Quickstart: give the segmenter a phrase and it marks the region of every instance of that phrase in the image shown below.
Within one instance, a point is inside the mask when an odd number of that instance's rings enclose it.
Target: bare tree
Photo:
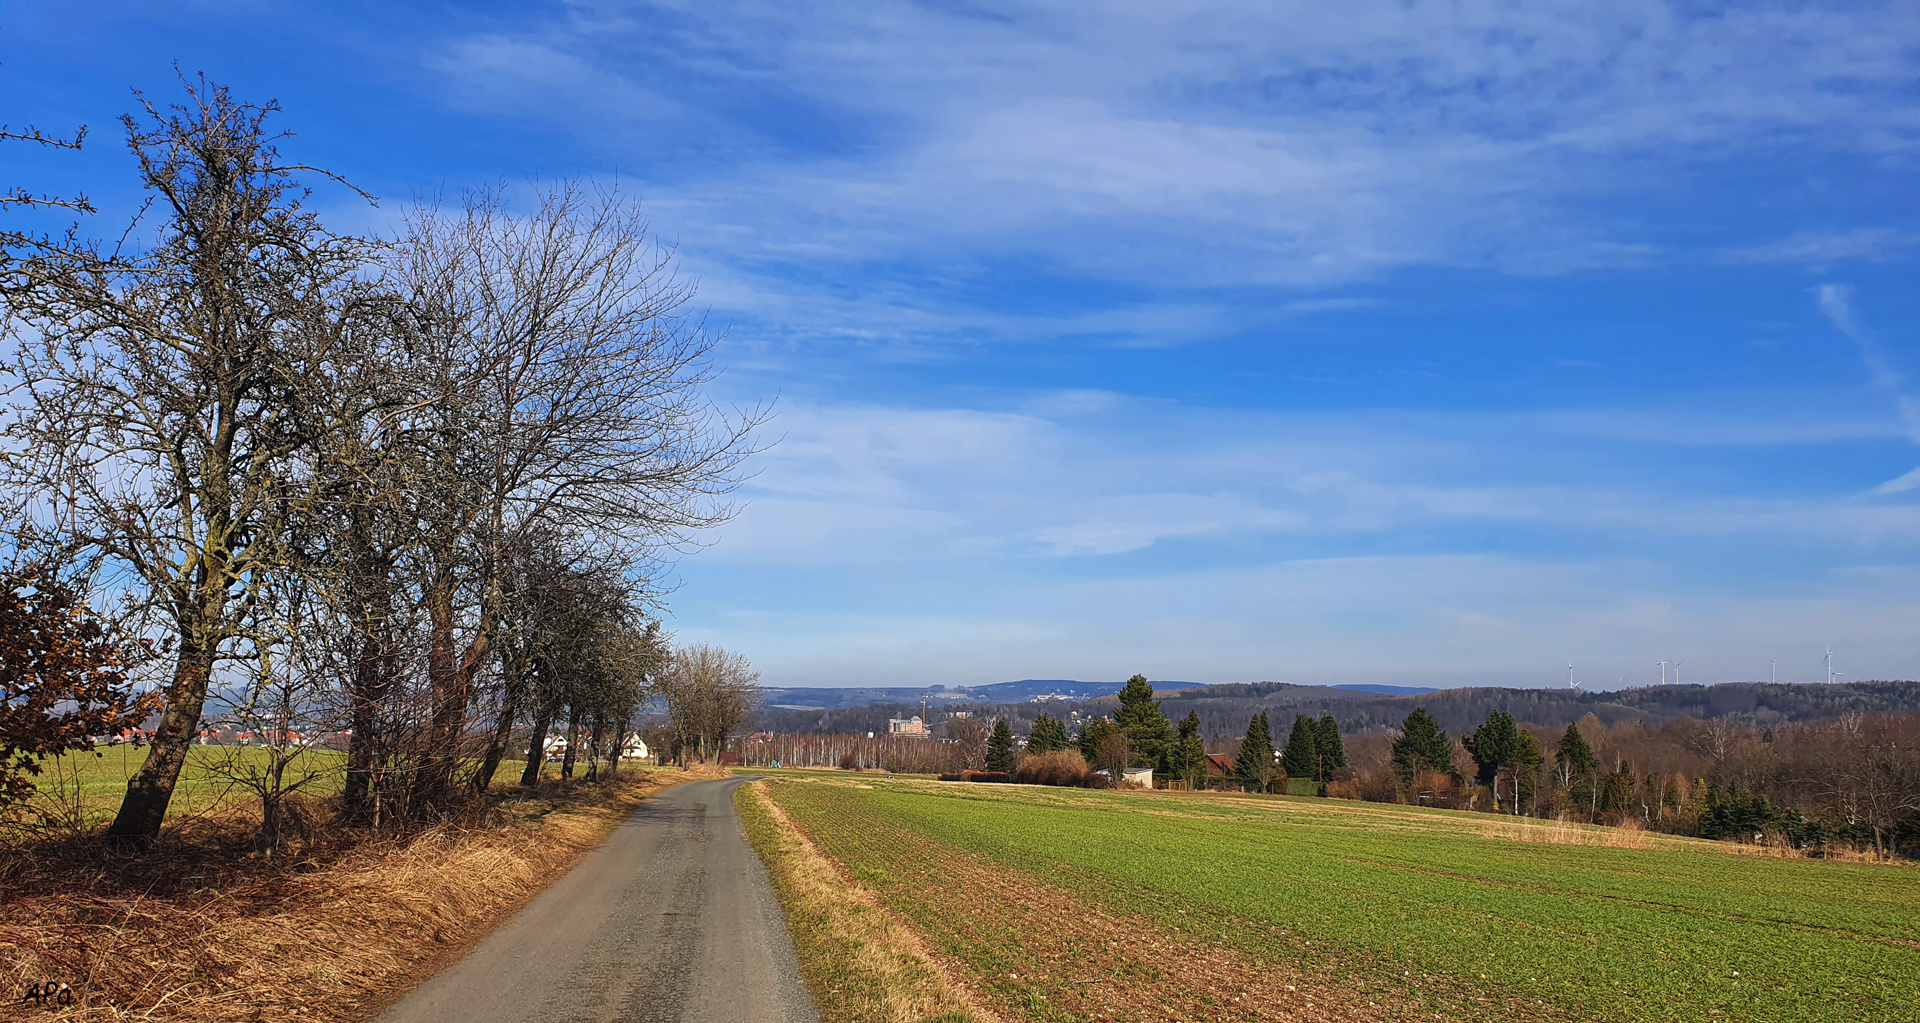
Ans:
[[[962,769],[978,770],[984,767],[986,753],[990,730],[978,719],[970,717],[956,717],[946,723],[947,737],[955,744]]]
[[[664,702],[671,726],[672,754],[683,765],[693,755],[705,762],[723,749],[728,738],[745,719],[761,698],[758,676],[744,656],[709,645],[693,645],[677,649],[663,671],[658,684],[658,694]]]
[[[498,194],[470,195],[460,210],[417,209],[391,263],[390,279],[415,311],[421,401],[407,431],[434,471],[423,479],[422,593],[431,626],[429,678],[435,699],[432,730],[436,742],[447,747],[466,725],[478,670],[493,655],[506,610],[509,556],[526,545],[528,530],[565,527],[626,547],[635,563],[656,556],[732,515],[721,499],[735,486],[764,411],[724,412],[709,399],[711,338],[685,311],[692,289],[674,275],[672,253],[650,244],[645,220],[622,197],[566,182],[542,193],[534,213],[515,218]],[[422,784],[435,789],[449,785],[454,761],[448,756]],[[475,609],[463,644],[456,639],[462,591]]]
[[[188,84],[187,102],[163,111],[142,100],[145,118],[125,118],[127,140],[162,217],[158,240],[142,255],[108,259],[96,248],[45,250],[6,265],[0,298],[39,338],[20,347],[16,368],[25,398],[8,432],[25,456],[9,464],[15,491],[50,495],[70,549],[96,552],[124,570],[158,616],[176,658],[162,716],[147,760],[132,778],[108,840],[142,849],[158,834],[218,662],[232,655],[240,607],[250,599],[280,548],[285,516],[302,506],[287,490],[298,482],[288,462],[332,427],[302,395],[350,354],[365,245],[327,233],[301,204],[306,194],[293,175],[309,169],[281,162],[265,122],[276,107],[242,104],[204,81]]]

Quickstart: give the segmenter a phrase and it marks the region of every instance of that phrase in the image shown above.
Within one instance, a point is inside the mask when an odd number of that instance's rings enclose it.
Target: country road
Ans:
[[[736,1023],[740,1021],[815,1023],[815,1016],[777,900],[756,854],[743,836],[731,797],[741,778],[679,784],[652,796],[600,847],[461,960],[423,983],[381,1017],[381,1023],[540,1023],[544,1021],[598,1021],[604,1023]]]

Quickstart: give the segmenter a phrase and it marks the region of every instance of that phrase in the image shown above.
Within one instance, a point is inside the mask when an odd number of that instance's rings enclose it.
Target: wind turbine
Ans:
[[[1674,677],[1674,683],[1676,686],[1681,684],[1680,668],[1684,663],[1684,659],[1673,663]]]
[[[1657,664],[1661,669],[1662,673],[1661,678],[1661,683],[1663,686],[1667,684],[1667,670],[1669,662],[1663,660]]]
[[[1571,662],[1568,666],[1568,687],[1577,692],[1580,690],[1580,683],[1573,679],[1574,666]]]
[[[1777,685],[1777,659],[1770,659],[1771,679],[1771,683]]]
[[[1833,671],[1833,651],[1828,643],[1825,652],[1825,659],[1827,674],[1827,680],[1828,684],[1833,684],[1835,679],[1845,674]]]

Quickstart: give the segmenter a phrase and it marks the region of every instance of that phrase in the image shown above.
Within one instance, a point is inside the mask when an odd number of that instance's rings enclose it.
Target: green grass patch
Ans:
[[[914,917],[914,902],[951,896],[885,879],[924,875],[899,835],[919,836],[1022,870],[1115,914],[1143,914],[1184,935],[1221,942],[1261,962],[1304,968],[1370,992],[1428,979],[1421,996],[1450,1003],[1463,1018],[1486,1018],[1532,1003],[1588,1019],[1912,1021],[1920,994],[1920,872],[1906,868],[1734,855],[1712,843],[1666,840],[1647,850],[1503,840],[1487,815],[1316,799],[1149,794],[906,783],[869,788],[773,781],[774,795],[827,851]],[[991,949],[954,949],[982,969],[993,968]]]
[[[93,753],[73,753],[47,760],[30,802],[45,812],[59,811],[63,820],[77,816],[91,826],[109,821],[122,803],[128,780],[147,758],[149,747],[128,745],[103,746]],[[258,747],[192,745],[177,782],[168,815],[172,819],[221,811],[257,798],[256,791],[234,779],[266,771],[270,751]],[[345,755],[335,750],[309,750],[294,756],[283,779],[289,785],[312,773],[313,779],[297,791],[317,798],[338,795],[344,781]],[[495,775],[494,787],[518,785],[525,766],[524,760],[504,760]],[[543,765],[542,780],[559,779],[560,763],[550,760]],[[575,780],[584,778],[585,764],[576,764]],[[621,772],[635,768],[633,763],[621,764]],[[678,770],[673,768],[647,768],[651,770]]]

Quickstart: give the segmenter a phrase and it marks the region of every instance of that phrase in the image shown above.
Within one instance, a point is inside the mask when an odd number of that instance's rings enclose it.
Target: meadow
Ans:
[[[110,822],[125,795],[127,781],[148,755],[148,748],[115,744],[90,753],[71,753],[45,761],[28,806],[62,821],[72,830],[84,830]],[[197,745],[190,748],[176,786],[169,813],[169,822],[175,825],[202,816],[223,812],[256,801],[258,793],[237,779],[262,774],[268,766],[268,750],[244,746]],[[306,796],[326,797],[338,794],[344,779],[345,754],[328,750],[308,750],[293,757],[283,778],[288,785],[312,775],[297,791]],[[525,764],[522,760],[504,760],[495,777],[495,787],[518,783]],[[550,761],[543,766],[542,779],[559,779],[560,764]],[[584,764],[576,767],[576,778],[584,774]]]
[[[1036,1020],[1111,1018],[1257,1018],[1282,1011],[1328,1018],[1912,1021],[1920,994],[1920,870],[1750,854],[1716,843],[1439,810],[1308,798],[1090,791],[862,778],[858,782],[770,778],[767,790],[819,847],[979,981],[978,988],[1010,1014]]]

